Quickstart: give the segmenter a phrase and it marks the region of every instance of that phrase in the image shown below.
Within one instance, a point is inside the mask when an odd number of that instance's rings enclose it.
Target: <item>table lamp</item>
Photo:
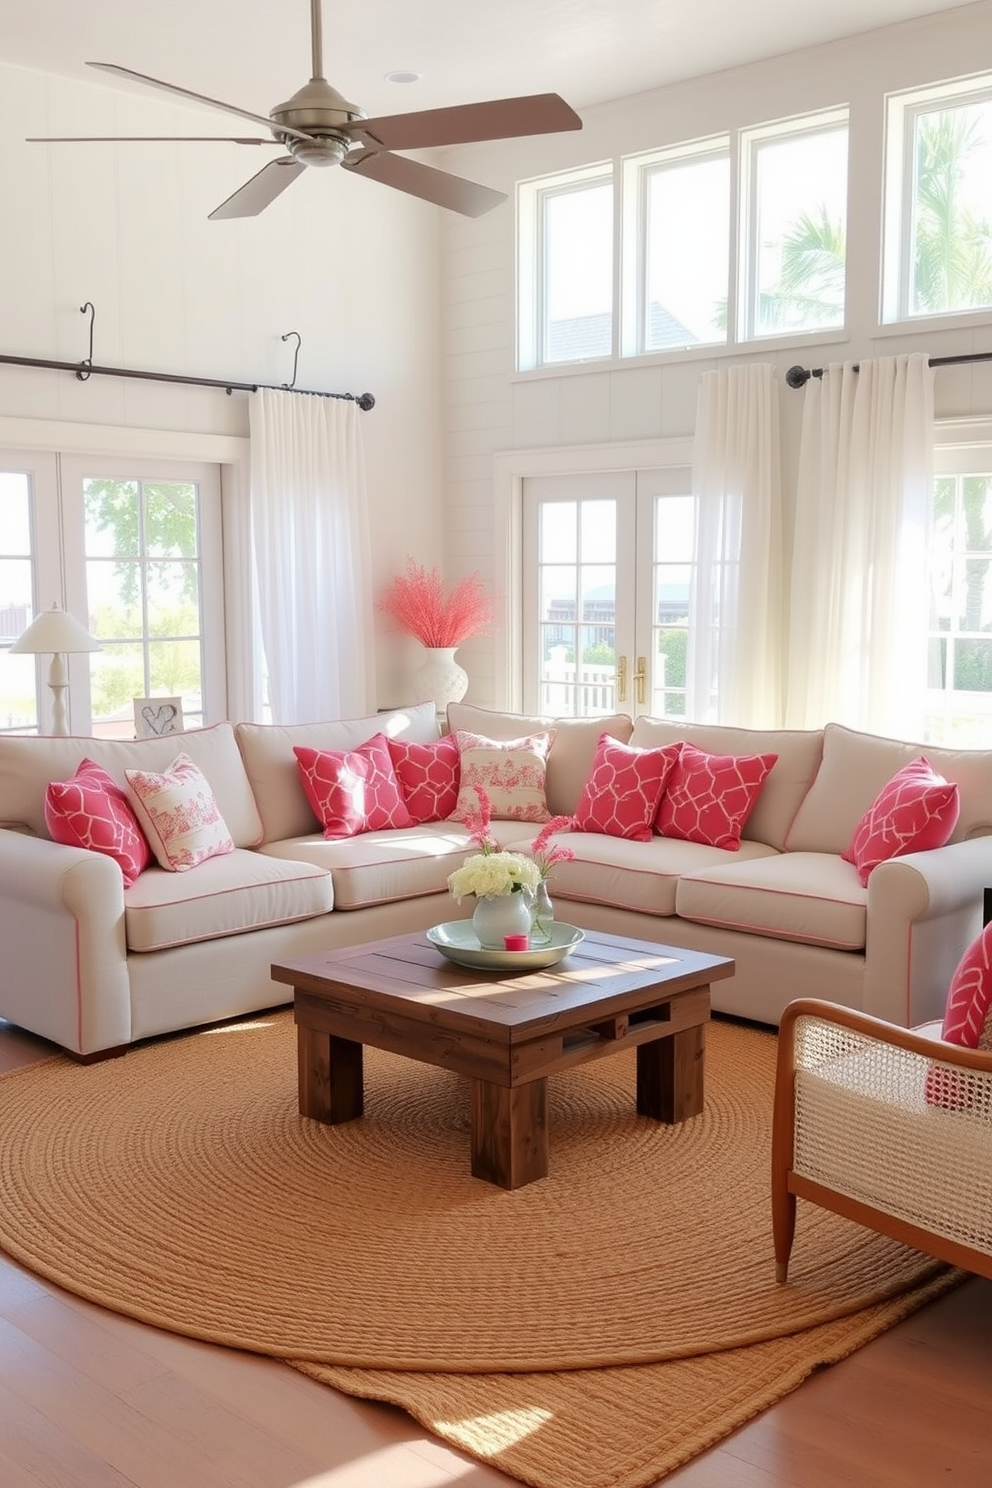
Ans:
[[[68,683],[67,654],[98,651],[102,644],[90,634],[81,623],[55,603],[36,618],[9,648],[9,654],[52,654],[48,680],[53,696],[53,734],[64,736],[69,734],[67,701]]]

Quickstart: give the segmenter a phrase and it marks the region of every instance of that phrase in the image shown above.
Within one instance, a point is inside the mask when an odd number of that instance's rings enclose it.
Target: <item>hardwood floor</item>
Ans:
[[[55,1288],[0,1254],[0,1488],[416,1488],[498,1488],[516,1481],[450,1449],[397,1409],[340,1395],[275,1361],[177,1337],[114,1314]],[[665,1480],[667,1488],[986,1488],[992,1483],[992,1283],[976,1277],[833,1368],[821,1371],[783,1401]],[[0,1023],[0,1072],[47,1053],[47,1046]]]

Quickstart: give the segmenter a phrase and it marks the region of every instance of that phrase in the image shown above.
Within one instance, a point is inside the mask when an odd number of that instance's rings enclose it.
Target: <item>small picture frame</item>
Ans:
[[[134,711],[136,738],[158,737],[182,732],[184,727],[181,697],[148,697],[134,699]]]

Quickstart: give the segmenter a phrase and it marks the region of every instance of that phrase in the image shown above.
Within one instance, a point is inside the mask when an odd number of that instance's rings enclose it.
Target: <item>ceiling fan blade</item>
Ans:
[[[152,77],[115,64],[96,62],[86,62],[88,66],[101,70],[190,99],[201,104],[243,117],[271,129],[273,125],[269,118]],[[279,126],[281,133],[303,140],[312,138],[308,134],[283,126]]]
[[[506,194],[398,155],[370,150],[350,157],[342,162],[343,167],[420,198],[470,217],[477,217],[506,201]]]
[[[367,136],[386,149],[414,149],[581,129],[582,120],[558,94],[548,93],[354,121],[349,127],[351,132]]]
[[[215,142],[234,143],[238,145],[275,145],[280,142],[270,139],[242,137],[194,136],[114,136],[112,137],[27,137],[25,142],[58,143],[97,142]]]
[[[307,168],[292,158],[287,156],[270,162],[207,216],[212,220],[248,217],[258,215]]]

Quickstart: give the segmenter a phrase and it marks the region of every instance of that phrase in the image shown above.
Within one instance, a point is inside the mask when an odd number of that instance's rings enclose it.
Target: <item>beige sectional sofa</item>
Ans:
[[[285,727],[227,723],[169,738],[135,741],[9,736],[0,740],[0,1016],[83,1057],[98,1056],[143,1038],[263,1009],[286,1000],[287,988],[269,976],[271,963],[466,915],[447,894],[446,878],[471,846],[465,827],[450,820],[332,840],[323,838],[300,783],[293,746],[349,749],[377,732],[426,743],[439,736],[432,705],[423,704],[361,719]],[[591,767],[601,731],[641,748],[688,740],[709,753],[778,755],[736,852],[657,836],[645,843],[588,833],[570,834],[575,859],[556,866],[551,888],[560,920],[732,957],[737,975],[713,986],[715,1008],[772,1024],[798,995],[826,998],[907,1026],[941,1015],[951,971],[981,925],[983,889],[992,885],[992,751],[952,751],[885,739],[834,725],[815,731],[756,731],[627,717],[552,720],[452,704],[448,725],[504,740],[553,727],[546,786],[552,814],[573,812]],[[180,874],[150,866],[127,890],[112,859],[50,840],[42,807],[48,781],[68,779],[86,755],[124,783],[124,769],[165,770],[181,748],[195,761],[212,787],[236,849]],[[949,844],[882,863],[862,888],[855,868],[841,857],[863,812],[899,767],[922,753],[960,789],[961,811]],[[492,825],[501,846],[526,846],[538,828],[500,820]]]

